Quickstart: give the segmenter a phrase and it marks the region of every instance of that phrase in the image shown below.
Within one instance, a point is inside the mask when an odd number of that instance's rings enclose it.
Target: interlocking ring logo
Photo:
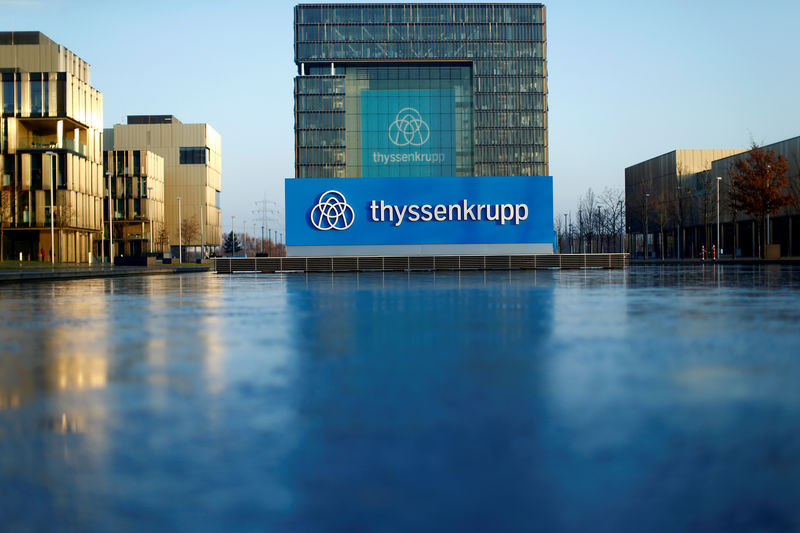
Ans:
[[[429,126],[422,118],[419,112],[415,108],[407,107],[398,112],[394,121],[389,128],[389,138],[391,142],[397,146],[420,146],[428,142],[430,135],[430,130]]]
[[[313,226],[317,229],[323,231],[332,230],[346,230],[354,223],[354,210],[347,203],[343,194],[334,190],[330,190],[323,193],[319,198],[318,202],[313,208],[310,215],[310,220]]]

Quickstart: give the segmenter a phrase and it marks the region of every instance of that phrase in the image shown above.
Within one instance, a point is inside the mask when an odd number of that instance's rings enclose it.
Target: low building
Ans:
[[[629,238],[629,249],[634,257],[654,256],[659,257],[693,257],[707,241],[704,235],[698,235],[708,224],[712,215],[712,205],[710,173],[711,165],[714,160],[741,152],[741,149],[714,149],[702,150],[678,149],[625,168],[626,228]],[[648,235],[645,254],[645,235]]]
[[[735,212],[730,208],[729,195],[731,188],[731,174],[737,162],[748,157],[749,151],[712,161],[710,174],[714,177],[721,177],[720,184],[720,242],[724,252],[744,257],[758,255],[758,229],[755,219],[745,213]],[[767,243],[778,246],[773,253],[780,257],[800,256],[800,205],[796,204],[780,211],[766,220]],[[800,136],[763,146],[762,149],[774,151],[776,155],[782,155],[787,159],[788,165],[789,192],[800,202]]]
[[[139,256],[149,253],[162,252],[167,244],[165,234],[161,231],[164,226],[164,159],[152,152],[135,150],[104,151],[104,170],[110,184],[114,250],[114,255]],[[109,251],[108,229],[104,228],[104,249]],[[109,201],[104,202],[105,214],[104,219],[109,220],[108,211]]]
[[[183,246],[200,246],[215,247],[221,244],[221,207],[220,203],[222,163],[221,158],[221,136],[207,123],[184,124],[172,115],[132,115],[127,117],[127,124],[116,124],[112,130],[106,130],[106,147],[117,151],[137,150],[153,152],[163,158],[164,168],[164,221],[170,245],[177,246],[181,237]],[[194,235],[179,231],[182,222],[187,227],[197,228]]]
[[[647,235],[647,257],[679,258],[700,257],[705,249],[706,257],[711,257],[712,249],[722,257],[751,257],[759,255],[758,238],[755,219],[747,213],[733,212],[730,207],[731,176],[736,162],[749,157],[749,149],[714,149],[710,150],[676,150],[625,168],[626,224],[630,249],[633,257],[645,257],[645,235]],[[779,256],[800,256],[800,209],[795,205],[780,211],[777,215],[770,217],[768,243],[780,245]],[[800,136],[762,147],[788,158],[789,190],[800,200]],[[720,224],[719,240],[717,240],[717,219],[718,215]]]
[[[51,202],[53,206],[54,257],[57,262],[88,262],[93,249],[97,251],[102,222],[103,175],[102,166],[102,94],[90,86],[90,66],[76,55],[39,32],[0,32],[0,100],[2,104],[0,123],[0,221],[2,226],[3,258],[42,259],[49,260],[51,255]]]

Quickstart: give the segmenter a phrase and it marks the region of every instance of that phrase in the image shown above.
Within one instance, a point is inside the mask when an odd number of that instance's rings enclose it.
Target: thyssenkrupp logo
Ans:
[[[313,208],[310,215],[310,220],[313,226],[318,230],[325,231],[333,229],[338,230],[346,230],[354,223],[354,212],[351,206],[349,206],[343,194],[335,190],[330,190],[323,193],[319,198],[317,203]]]
[[[428,142],[430,135],[430,127],[422,118],[419,112],[415,108],[407,107],[398,112],[394,121],[389,128],[389,138],[392,143],[397,146],[421,146]]]

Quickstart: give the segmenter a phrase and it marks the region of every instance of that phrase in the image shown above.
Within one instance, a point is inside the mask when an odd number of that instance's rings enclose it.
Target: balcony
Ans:
[[[34,136],[36,135],[18,139],[17,150],[55,150],[59,149],[57,136],[53,135],[43,136]],[[85,157],[87,156],[87,149],[84,144],[78,143],[71,139],[66,137],[62,139],[62,148],[73,152]]]

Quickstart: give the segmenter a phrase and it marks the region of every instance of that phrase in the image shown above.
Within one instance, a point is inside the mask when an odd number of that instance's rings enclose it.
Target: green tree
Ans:
[[[224,253],[229,254],[240,252],[242,248],[238,235],[233,234],[233,231],[225,235],[223,243],[223,247]]]
[[[763,149],[754,143],[749,153],[749,158],[737,161],[731,173],[732,190],[730,196],[730,207],[735,210],[744,212],[754,217],[758,223],[759,245],[759,256],[764,257],[765,249],[762,243],[766,243],[766,228],[765,223],[767,215],[776,215],[780,209],[795,204],[795,199],[791,193],[787,191],[788,179],[787,175],[788,165],[787,159],[782,155],[776,155],[775,151]]]

